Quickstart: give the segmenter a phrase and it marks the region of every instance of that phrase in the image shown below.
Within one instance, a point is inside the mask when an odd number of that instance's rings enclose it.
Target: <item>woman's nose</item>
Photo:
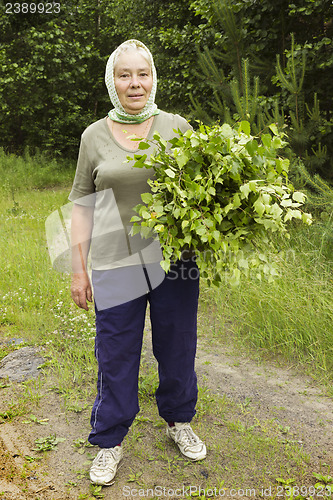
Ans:
[[[135,75],[133,75],[131,81],[131,87],[136,87],[140,86],[140,82],[137,76]]]

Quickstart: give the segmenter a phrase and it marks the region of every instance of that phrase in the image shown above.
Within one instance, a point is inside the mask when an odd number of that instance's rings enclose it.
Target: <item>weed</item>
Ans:
[[[83,470],[76,470],[75,473],[77,475],[77,479],[80,480],[86,478],[88,475],[88,471],[85,469],[81,469]]]
[[[325,495],[328,496],[333,494],[333,478],[330,474],[324,475],[320,473],[313,473],[313,476],[319,481],[315,484],[315,488],[321,491],[321,492],[325,491]]]
[[[22,423],[27,424],[35,423],[38,424],[43,425],[47,425],[49,420],[48,418],[40,419],[39,419],[34,415],[30,415],[29,419],[27,420],[22,421]]]
[[[75,448],[78,453],[83,455],[85,453],[86,449],[87,448],[95,446],[91,444],[85,439],[79,438],[73,441],[73,443],[74,448]]]
[[[198,398],[197,407],[196,407],[198,415],[201,417],[207,414],[210,414],[211,412],[214,401],[214,397],[207,387],[203,387],[199,385],[198,390]]]
[[[33,462],[42,460],[42,457],[33,457],[28,455],[24,455],[26,456],[24,457],[27,462],[31,463]]]
[[[8,355],[11,350],[8,345],[8,347],[3,347],[5,346],[0,345],[0,361],[5,357]],[[3,324],[3,320],[4,321],[3,319],[1,323],[0,321],[0,325]]]
[[[285,479],[285,480],[281,478],[276,478],[276,481],[282,485],[285,486],[289,486],[293,484],[297,480],[293,479],[289,478],[290,479]]]
[[[0,413],[0,418],[4,419],[2,420],[5,421],[10,421],[16,416],[20,413],[17,412],[17,413],[13,410],[7,410],[9,411],[1,412]]]
[[[139,386],[139,397],[144,398],[154,398],[158,385],[158,375],[155,366],[149,366],[145,361],[143,356],[140,363]]]
[[[130,468],[131,472],[131,473],[128,477],[127,481],[130,482],[137,482],[142,475],[142,472],[139,471],[135,473]]]
[[[333,477],[329,475],[325,475],[318,473],[313,473],[313,476],[320,481],[326,485],[326,484],[333,483]]]
[[[66,438],[57,438],[56,435],[50,435],[50,436],[43,438],[39,438],[35,440],[36,448],[33,449],[34,451],[43,452],[52,450],[60,443],[66,440]]]
[[[64,485],[72,487],[77,487],[78,483],[76,483],[73,481],[69,481]]]
[[[15,216],[22,215],[26,214],[25,210],[20,206],[19,201],[18,203],[15,199],[14,193],[14,189],[12,187],[11,192],[13,205],[12,207],[7,209],[7,213],[10,215]]]
[[[102,486],[98,485],[90,484],[90,489],[91,493],[94,498],[104,498],[105,495],[102,492]]]

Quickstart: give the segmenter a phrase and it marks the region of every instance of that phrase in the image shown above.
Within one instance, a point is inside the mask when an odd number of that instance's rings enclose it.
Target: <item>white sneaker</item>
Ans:
[[[91,482],[100,485],[106,486],[111,485],[111,482],[115,476],[117,469],[119,463],[123,457],[123,451],[121,446],[117,446],[112,448],[102,448],[97,455],[93,461],[90,471],[90,478]]]
[[[167,427],[166,432],[167,436],[171,438],[178,446],[182,454],[186,457],[194,461],[201,460],[206,457],[206,446],[193,431],[189,423],[185,423],[175,422],[175,425],[171,427],[169,426]]]

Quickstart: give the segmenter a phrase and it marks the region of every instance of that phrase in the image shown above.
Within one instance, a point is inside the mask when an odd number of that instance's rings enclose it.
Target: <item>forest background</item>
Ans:
[[[238,118],[250,120],[256,133],[268,122],[287,125],[292,150],[305,164],[310,174],[319,174],[331,183],[333,178],[333,6],[331,0],[300,0],[294,3],[287,0],[272,2],[268,0],[217,0],[176,0],[155,2],[151,0],[81,0],[73,2],[60,3],[60,12],[45,14],[33,13],[28,3],[18,2],[20,14],[8,13],[8,4],[3,3],[0,8],[0,144],[6,152],[22,154],[27,147],[32,154],[37,150],[50,153],[54,157],[76,158],[81,133],[90,123],[106,115],[111,105],[104,83],[104,72],[107,59],[116,46],[128,38],[139,38],[150,48],[155,58],[159,81],[157,100],[158,106],[167,111],[180,113],[195,124],[194,120],[235,122]]]

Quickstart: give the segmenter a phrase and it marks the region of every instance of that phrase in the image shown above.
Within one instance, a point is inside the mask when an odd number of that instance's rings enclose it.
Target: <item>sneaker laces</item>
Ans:
[[[113,462],[117,462],[117,457],[116,450],[111,448],[112,449],[102,449],[98,454],[94,460],[93,466],[99,468],[105,468],[105,465],[106,467],[108,461],[113,460],[115,461]],[[110,464],[108,464],[109,466],[110,468]]]
[[[175,439],[180,442],[184,445],[186,445],[190,446],[199,444],[200,440],[199,439],[194,433],[190,426],[186,425],[177,430],[175,434]]]

